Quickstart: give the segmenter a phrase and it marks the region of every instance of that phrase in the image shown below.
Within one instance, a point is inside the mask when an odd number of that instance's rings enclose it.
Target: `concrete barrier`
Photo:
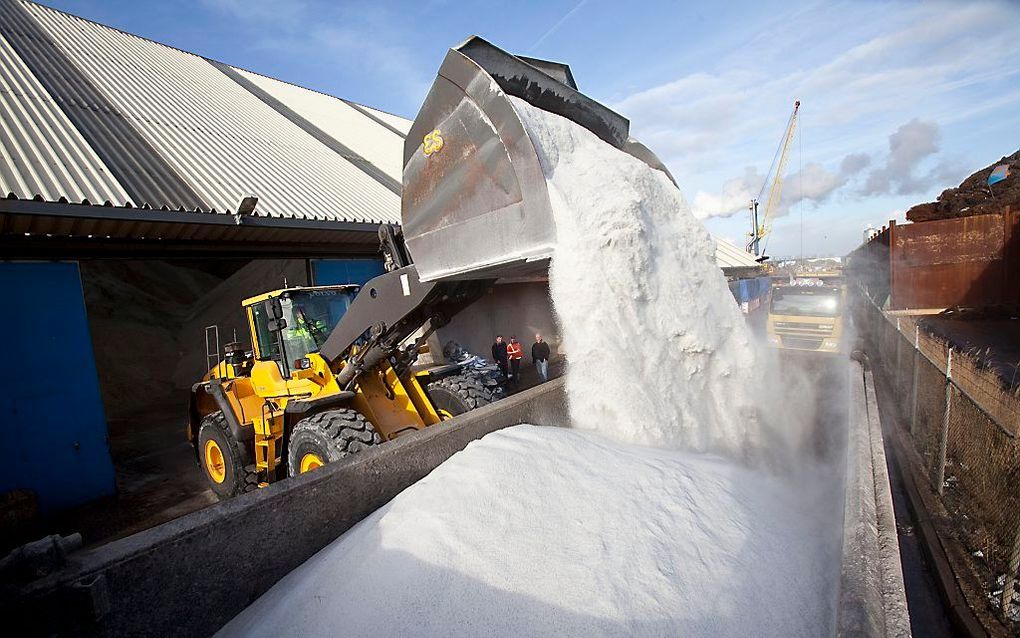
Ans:
[[[322,469],[216,505],[97,548],[72,554],[62,570],[8,593],[0,604],[4,619],[31,635],[209,636],[287,574],[333,540],[471,442],[495,430],[522,423],[554,425],[568,422],[563,377],[435,426],[327,466]]]
[[[837,621],[837,635],[845,637],[903,637],[911,635],[888,472],[874,386],[870,372],[860,362],[852,361],[850,365],[848,438],[847,445],[842,559]]]

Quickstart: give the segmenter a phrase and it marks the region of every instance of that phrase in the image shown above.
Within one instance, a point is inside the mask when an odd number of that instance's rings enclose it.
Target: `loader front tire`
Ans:
[[[317,468],[324,464],[336,461],[350,454],[369,448],[382,442],[380,435],[362,414],[353,409],[345,408],[321,412],[302,419],[294,427],[288,443],[288,476],[292,477]]]
[[[495,398],[491,392],[476,375],[458,374],[442,378],[429,384],[426,389],[434,407],[444,421],[445,420],[493,402]]]
[[[210,487],[221,501],[258,488],[258,481],[254,466],[247,463],[247,456],[231,432],[222,411],[216,411],[205,416],[201,422],[198,438],[198,451],[199,461]]]

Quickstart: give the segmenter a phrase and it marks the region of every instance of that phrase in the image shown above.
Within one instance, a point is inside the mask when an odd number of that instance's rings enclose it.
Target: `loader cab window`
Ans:
[[[280,356],[279,343],[274,333],[269,330],[269,316],[264,303],[256,303],[251,308],[258,346],[259,360],[281,360]]]
[[[334,328],[348,310],[353,297],[353,290],[305,290],[287,293],[280,299],[286,326],[283,330],[284,347],[287,361],[293,361],[304,357],[313,352],[318,352]]]

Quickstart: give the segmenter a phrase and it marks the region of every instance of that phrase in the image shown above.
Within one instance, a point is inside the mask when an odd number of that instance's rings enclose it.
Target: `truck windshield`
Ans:
[[[280,299],[286,326],[283,331],[283,339],[287,358],[290,362],[302,358],[313,352],[317,352],[349,307],[354,293],[348,290],[306,290],[286,293]]]
[[[840,302],[840,295],[838,289],[811,289],[807,288],[787,289],[778,288],[773,291],[770,312],[776,315],[810,316],[835,317],[841,314]]]

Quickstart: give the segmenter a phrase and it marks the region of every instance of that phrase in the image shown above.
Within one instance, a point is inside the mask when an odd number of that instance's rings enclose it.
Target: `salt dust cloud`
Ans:
[[[742,458],[760,446],[762,437],[754,393],[762,378],[752,337],[716,263],[714,242],[700,221],[695,218],[681,194],[665,174],[600,140],[591,132],[566,119],[512,98],[536,147],[547,180],[557,231],[557,242],[550,273],[551,294],[562,329],[569,365],[567,385],[574,427],[598,431],[617,440],[666,448],[716,452]]]

